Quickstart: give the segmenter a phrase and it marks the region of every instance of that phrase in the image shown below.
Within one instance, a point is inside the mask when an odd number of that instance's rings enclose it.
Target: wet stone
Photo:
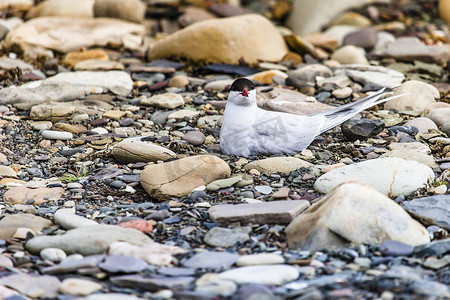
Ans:
[[[379,249],[382,254],[386,256],[407,256],[412,254],[414,250],[414,247],[398,242],[390,240],[385,242],[379,246]]]
[[[181,264],[186,267],[194,269],[205,269],[203,268],[212,269],[217,269],[224,268],[224,269],[228,268],[236,262],[240,255],[224,252],[220,252],[207,251],[200,253],[196,254]]]
[[[215,227],[208,231],[204,238],[206,243],[211,246],[227,248],[233,246],[237,243],[243,243],[249,239],[249,234],[250,228],[235,228],[231,229],[218,227]]]
[[[99,263],[98,267],[110,273],[136,273],[144,270],[148,268],[148,264],[142,259],[133,257],[116,255],[107,256],[103,262]]]
[[[110,281],[115,285],[126,287],[135,288],[139,288],[148,291],[155,292],[161,289],[187,289],[194,280],[194,277],[173,277],[151,278],[146,278],[142,276],[138,275],[124,275],[118,276],[110,277]]]

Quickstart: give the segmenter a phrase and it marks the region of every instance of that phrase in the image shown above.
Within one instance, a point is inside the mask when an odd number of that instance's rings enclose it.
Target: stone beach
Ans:
[[[227,1],[73,0],[0,0],[0,273],[0,299],[123,299],[249,299],[450,299],[450,101],[450,0],[359,0]],[[360,99],[385,87],[387,96],[400,96],[371,108],[319,136],[306,149],[290,156],[265,154],[245,158],[220,152],[220,129],[231,83],[238,77],[249,77],[256,85],[258,106],[267,110],[303,115],[325,111]],[[236,133],[236,143],[247,143]]]

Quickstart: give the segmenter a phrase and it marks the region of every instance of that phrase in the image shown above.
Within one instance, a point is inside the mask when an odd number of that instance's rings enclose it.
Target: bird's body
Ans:
[[[220,136],[220,148],[224,154],[248,157],[263,153],[280,154],[292,154],[304,150],[309,146],[316,136],[336,126],[349,119],[358,113],[372,106],[391,99],[379,100],[383,94],[384,89],[378,91],[366,98],[323,112],[312,115],[298,115],[280,112],[268,111],[259,108],[256,103],[256,92],[252,82],[244,78],[240,78],[233,83],[225,109]]]

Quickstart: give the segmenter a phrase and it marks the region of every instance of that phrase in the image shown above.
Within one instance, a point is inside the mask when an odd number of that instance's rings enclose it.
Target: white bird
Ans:
[[[245,157],[254,156],[262,153],[279,154],[293,154],[306,149],[317,136],[349,119],[365,109],[398,97],[395,96],[380,100],[384,93],[384,88],[363,99],[329,110],[311,115],[298,115],[281,112],[268,111],[258,107],[256,101],[256,92],[253,82],[245,78],[239,78],[234,81],[231,87],[224,113],[220,136],[220,147],[223,154],[241,156]]]

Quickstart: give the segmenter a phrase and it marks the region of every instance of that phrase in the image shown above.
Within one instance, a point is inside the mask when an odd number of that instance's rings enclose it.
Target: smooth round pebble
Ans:
[[[53,262],[58,263],[67,258],[67,257],[66,253],[62,250],[57,248],[46,248],[42,250],[41,249],[40,255],[42,259],[44,259],[49,260]]]
[[[69,140],[73,138],[73,134],[69,132],[62,131],[44,130],[41,135],[42,135],[43,138],[53,140]]]

